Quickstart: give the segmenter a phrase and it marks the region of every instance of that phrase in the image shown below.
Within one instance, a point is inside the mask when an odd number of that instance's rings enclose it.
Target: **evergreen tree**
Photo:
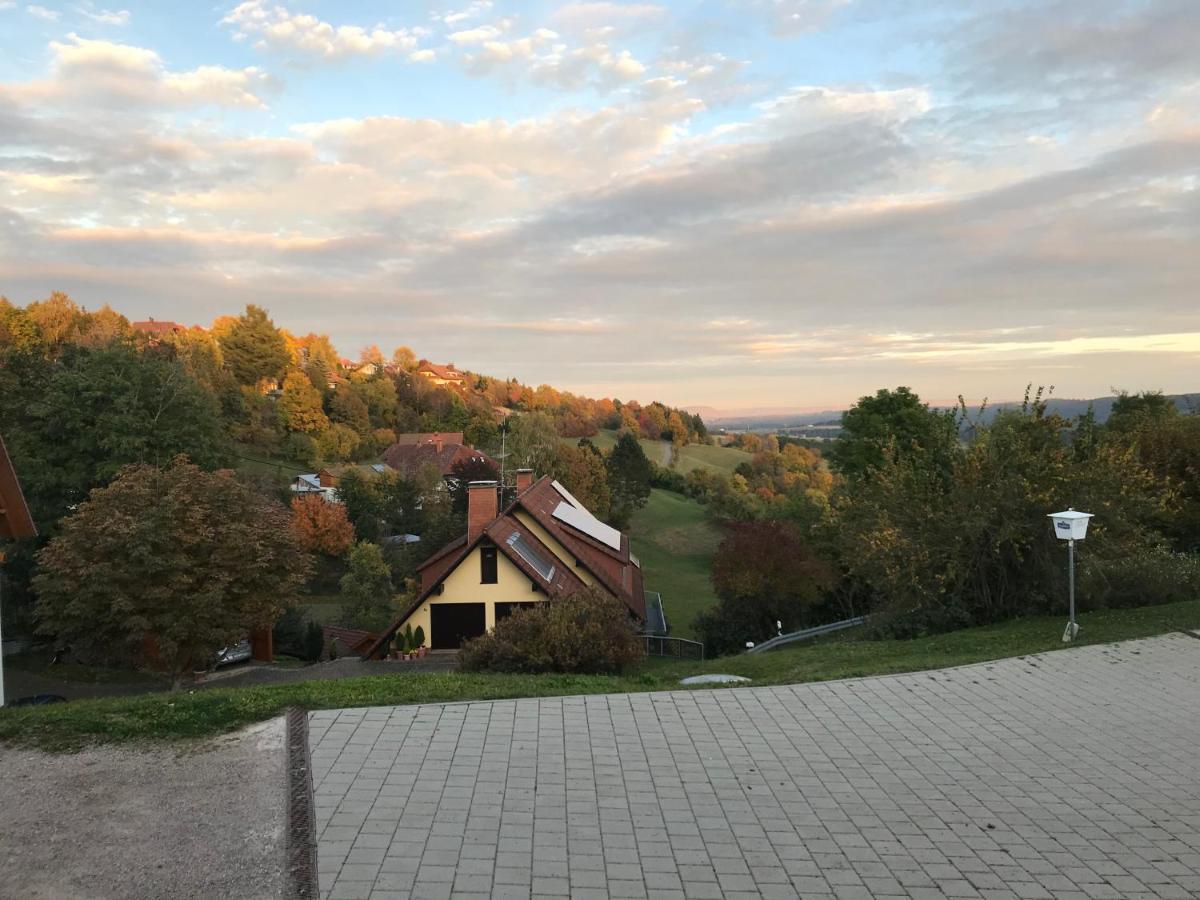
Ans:
[[[253,385],[263,378],[279,378],[292,359],[284,336],[274,325],[265,310],[252,304],[247,306],[244,314],[233,321],[220,337],[220,344],[225,363],[240,384]]]
[[[626,432],[620,437],[606,460],[611,501],[610,523],[622,529],[627,527],[634,512],[644,506],[650,496],[652,467],[637,439],[632,433]]]

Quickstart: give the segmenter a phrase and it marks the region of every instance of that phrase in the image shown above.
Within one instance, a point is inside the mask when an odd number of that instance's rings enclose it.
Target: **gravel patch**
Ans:
[[[56,755],[32,750],[0,749],[0,897],[27,900],[138,900],[142,898],[285,897],[288,783],[285,719],[281,717],[221,738],[181,747],[92,748],[73,755]]]

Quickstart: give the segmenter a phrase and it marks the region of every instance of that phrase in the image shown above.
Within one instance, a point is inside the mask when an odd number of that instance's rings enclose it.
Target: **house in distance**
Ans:
[[[468,485],[468,523],[466,533],[431,556],[418,568],[422,585],[417,597],[365,653],[368,658],[385,656],[390,641],[398,629],[422,627],[433,650],[457,650],[465,640],[484,634],[517,608],[566,596],[588,587],[597,587],[626,603],[632,621],[640,627],[646,622],[646,603],[640,562],[630,549],[629,537],[599,521],[564,487],[549,476],[534,481],[532,469],[517,472],[515,500],[501,511],[496,481],[474,481]]]

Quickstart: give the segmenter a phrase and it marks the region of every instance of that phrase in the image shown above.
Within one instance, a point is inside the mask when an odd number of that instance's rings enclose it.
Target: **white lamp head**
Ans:
[[[1076,511],[1072,508],[1065,511],[1049,514],[1052,520],[1055,534],[1061,540],[1081,540],[1085,538],[1090,518],[1092,518],[1093,514]]]

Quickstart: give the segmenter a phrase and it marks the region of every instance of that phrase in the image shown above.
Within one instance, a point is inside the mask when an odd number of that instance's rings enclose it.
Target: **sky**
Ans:
[[[63,289],[82,305],[200,325],[256,302],[293,333],[328,332],[345,355],[404,344],[432,360],[585,394],[729,409],[834,409],[882,386],[909,385],[930,401],[1019,399],[1027,383],[1054,385],[1056,397],[1092,397],[1123,389],[1200,390],[1200,1],[1179,0],[706,0],[702,2],[362,2],[121,3],[0,0],[0,293],[21,304]]]

